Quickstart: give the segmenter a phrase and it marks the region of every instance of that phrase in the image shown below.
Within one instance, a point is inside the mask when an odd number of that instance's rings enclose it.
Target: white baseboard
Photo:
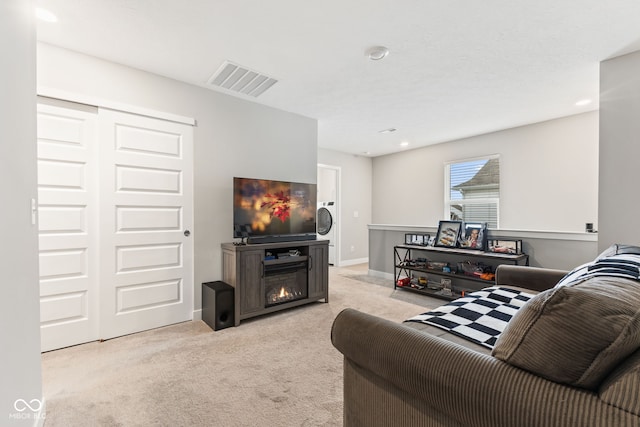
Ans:
[[[368,263],[369,259],[368,258],[364,258],[349,260],[339,262],[338,265],[340,267],[344,267],[348,266],[361,264],[366,263]]]
[[[193,321],[197,321],[202,320],[202,309],[198,309],[193,311]]]

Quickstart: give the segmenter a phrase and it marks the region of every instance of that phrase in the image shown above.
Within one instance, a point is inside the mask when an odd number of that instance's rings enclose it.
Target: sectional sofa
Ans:
[[[508,322],[491,350],[438,328],[415,322],[397,323],[351,309],[343,310],[335,319],[331,334],[333,344],[344,356],[344,426],[472,426],[493,427],[640,426],[640,247],[614,245],[595,260],[570,272],[518,266],[500,266],[496,273],[496,286],[530,291],[534,295]]]

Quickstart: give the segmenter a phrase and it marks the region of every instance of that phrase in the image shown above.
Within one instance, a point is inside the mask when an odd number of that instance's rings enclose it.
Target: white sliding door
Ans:
[[[193,288],[192,265],[193,239],[190,235],[192,228],[192,163],[192,126],[108,110],[102,108],[99,114],[101,147],[100,156],[104,169],[101,174],[101,197],[102,215],[100,223],[101,245],[101,338],[105,339],[192,319],[193,307]]]
[[[62,101],[61,106],[38,104],[38,155],[40,274],[40,292],[42,352],[101,339],[106,339],[193,319],[193,278],[192,195],[193,131],[190,125],[81,105],[73,109]]]
[[[98,213],[97,201],[96,126],[97,111],[92,112],[39,104],[37,117],[38,157],[38,184],[41,343],[42,352],[98,339],[98,248],[97,235]]]

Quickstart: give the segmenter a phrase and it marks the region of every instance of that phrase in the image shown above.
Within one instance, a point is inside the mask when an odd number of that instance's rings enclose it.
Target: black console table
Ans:
[[[457,270],[458,263],[471,262],[480,262],[494,269],[500,264],[529,265],[529,256],[525,254],[508,254],[487,252],[469,249],[406,245],[395,245],[394,250],[394,289],[402,289],[444,299],[451,300],[458,298],[464,293],[495,285],[495,281],[467,275]],[[442,279],[448,279],[451,285],[452,293],[448,294],[442,291]],[[419,258],[424,261],[416,262]]]

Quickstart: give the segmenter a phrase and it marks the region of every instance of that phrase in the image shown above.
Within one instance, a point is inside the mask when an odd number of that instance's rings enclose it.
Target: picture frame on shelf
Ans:
[[[414,234],[405,234],[405,244],[409,245],[418,246],[427,246],[429,243],[430,239],[430,235],[428,234],[418,233],[419,234],[412,233]]]
[[[426,246],[428,244],[429,236],[424,234],[414,234],[412,237],[412,245],[422,246]]]
[[[434,246],[439,247],[448,247],[453,248],[457,247],[460,233],[462,226],[462,221],[452,221],[449,220],[445,221],[440,221],[434,244]]]
[[[488,240],[488,251],[490,252],[506,254],[522,254],[522,240],[519,239],[515,240]]]
[[[487,248],[487,223],[479,222],[465,222],[463,232],[462,230],[459,247],[467,249],[472,249],[485,251]]]

